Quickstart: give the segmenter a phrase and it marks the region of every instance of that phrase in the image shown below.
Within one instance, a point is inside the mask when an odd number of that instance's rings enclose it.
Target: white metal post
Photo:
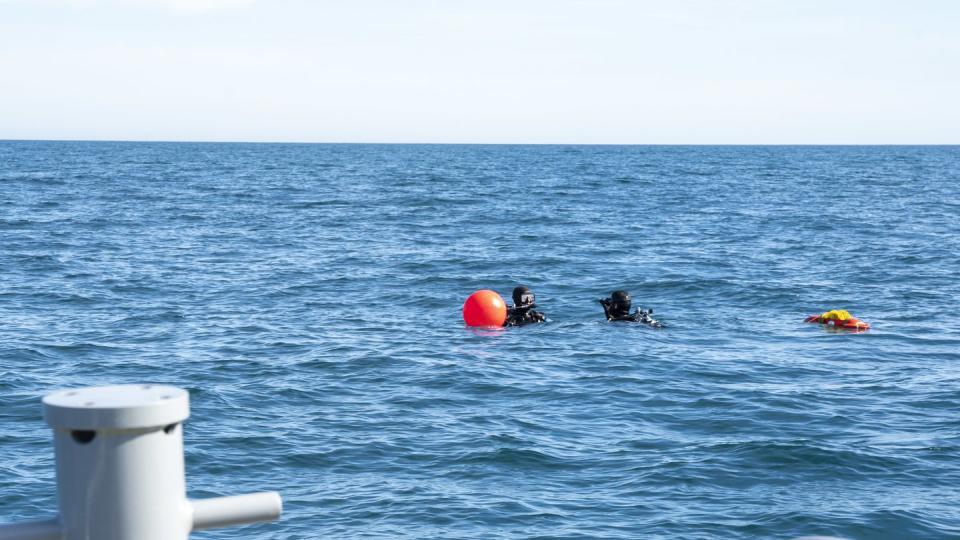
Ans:
[[[278,493],[271,492],[194,501],[188,501],[186,497],[181,423],[189,416],[189,397],[187,392],[176,387],[151,385],[123,385],[60,391],[43,398],[45,419],[54,430],[58,495],[60,511],[57,520],[0,526],[0,540],[186,540],[192,530],[275,519],[281,514],[282,504]]]

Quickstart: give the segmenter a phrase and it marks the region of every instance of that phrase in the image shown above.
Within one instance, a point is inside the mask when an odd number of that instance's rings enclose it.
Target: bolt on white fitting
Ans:
[[[189,415],[189,394],[180,388],[154,385],[122,385],[59,391],[43,398],[45,419],[54,430],[58,492],[60,511],[57,520],[13,525],[0,525],[0,540],[186,540],[192,530],[276,519],[282,513],[280,496],[274,492],[192,501],[186,499],[182,434],[181,424]]]

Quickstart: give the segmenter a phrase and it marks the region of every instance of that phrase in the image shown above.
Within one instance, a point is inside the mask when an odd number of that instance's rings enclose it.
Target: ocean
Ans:
[[[194,538],[297,539],[340,538],[426,539],[785,539],[817,534],[860,540],[960,539],[960,147],[345,145],[0,141],[0,521],[49,518],[56,509],[52,433],[42,420],[40,397],[61,388],[124,383],[172,384],[191,391],[192,415],[184,428],[189,495],[197,498],[275,489],[284,496],[285,514],[278,522],[194,534]],[[459,310],[470,292],[488,287],[507,297],[518,283],[533,289],[548,323],[493,332],[465,329]],[[662,329],[604,321],[598,299],[623,288],[668,326]],[[831,332],[802,320],[827,309],[846,309],[874,326],[862,334]]]

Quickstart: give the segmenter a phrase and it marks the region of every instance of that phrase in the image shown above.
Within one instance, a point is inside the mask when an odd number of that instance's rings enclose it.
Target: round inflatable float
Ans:
[[[502,297],[496,292],[491,290],[481,290],[470,295],[464,303],[462,311],[464,320],[467,326],[484,328],[497,327],[502,327],[505,323],[507,312],[506,304]]]

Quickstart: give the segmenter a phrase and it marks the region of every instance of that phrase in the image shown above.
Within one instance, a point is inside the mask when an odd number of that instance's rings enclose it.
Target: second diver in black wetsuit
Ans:
[[[631,298],[628,292],[620,290],[613,292],[610,297],[599,300],[604,309],[605,315],[608,321],[626,321],[643,323],[655,328],[662,328],[663,324],[652,318],[653,309],[644,310],[638,308],[635,312],[631,313]]]
[[[512,297],[514,304],[508,308],[507,316],[503,326],[519,326],[528,324],[545,322],[546,318],[544,314],[533,309],[536,307],[534,294],[527,286],[518,286],[513,290]]]

